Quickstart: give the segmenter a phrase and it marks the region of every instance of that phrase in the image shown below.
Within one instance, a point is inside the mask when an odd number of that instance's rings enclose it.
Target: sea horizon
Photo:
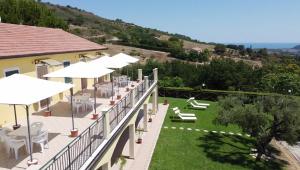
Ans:
[[[247,48],[253,47],[251,48],[255,49],[259,49],[263,48],[272,49],[288,49],[293,48],[298,45],[300,45],[300,41],[299,43],[282,43],[276,42],[272,43],[268,42],[268,43],[261,42],[257,42],[253,43],[250,42],[246,43],[223,43],[227,45],[229,44],[240,45],[244,45],[246,49]]]

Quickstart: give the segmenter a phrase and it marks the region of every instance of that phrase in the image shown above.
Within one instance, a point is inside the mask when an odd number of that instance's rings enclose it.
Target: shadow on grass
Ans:
[[[286,161],[277,159],[263,160],[259,162],[255,161],[255,159],[250,156],[250,148],[253,148],[253,143],[254,141],[249,138],[238,136],[208,133],[198,139],[202,142],[198,147],[202,148],[207,158],[217,162],[224,163],[228,163],[234,165],[238,165],[245,168],[254,169],[271,169],[273,170],[278,169],[282,169],[287,163]],[[270,148],[273,149],[275,154],[279,154],[279,151],[274,148]]]
[[[195,120],[184,120],[186,121],[183,120],[178,117],[174,116],[169,116],[169,117],[171,121],[171,122],[175,122],[188,123],[195,123]]]

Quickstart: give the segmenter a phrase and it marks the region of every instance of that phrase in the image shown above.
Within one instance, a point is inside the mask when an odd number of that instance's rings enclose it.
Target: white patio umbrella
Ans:
[[[113,56],[112,57],[112,58],[123,61],[124,62],[131,63],[135,63],[139,61],[140,60],[136,58],[129,55],[122,53],[118,53],[120,54],[117,54]]]
[[[87,64],[88,63],[83,62],[79,62],[69,66],[43,76],[48,78],[52,77],[53,78],[67,78],[65,77],[72,78],[89,78],[94,79],[94,114],[97,115],[96,106],[96,93],[97,89],[96,84],[96,79],[100,77],[104,76],[113,72],[115,70],[113,70],[100,66],[95,67],[95,66]]]
[[[100,67],[100,66],[113,69],[118,69],[119,71],[119,69],[124,67],[130,64],[127,62],[121,61],[123,60],[118,60],[112,57],[104,56],[102,57],[101,57],[97,59],[90,61],[91,62],[87,63],[93,67]],[[113,81],[113,74],[112,77],[112,102],[113,100],[113,86],[114,88]],[[118,79],[118,95],[119,93],[119,77]]]
[[[73,85],[58,82],[54,82],[35,78],[19,74],[14,74],[14,75],[0,79],[0,104],[17,105],[26,105],[26,111],[28,131],[28,140],[29,145],[30,159],[28,162],[29,165],[37,163],[37,160],[33,159],[32,155],[31,140],[30,122],[29,115],[29,106],[34,103],[36,103],[42,100],[50,97],[62,92],[73,88]]]
[[[131,63],[136,63],[140,60],[139,59],[123,53],[118,53],[120,54],[117,54],[111,57],[117,60],[125,62],[133,64]],[[128,75],[128,67],[127,69],[127,77]],[[127,87],[128,85],[128,78],[127,80]],[[132,78],[133,76],[133,70],[132,72]]]

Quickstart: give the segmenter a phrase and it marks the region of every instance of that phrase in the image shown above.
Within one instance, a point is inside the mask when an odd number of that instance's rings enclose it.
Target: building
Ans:
[[[138,70],[138,81],[133,80],[131,85],[121,88],[120,98],[113,104],[109,104],[111,101],[110,97],[94,97],[95,104],[91,109],[73,116],[73,110],[66,99],[69,92],[62,93],[29,106],[31,115],[25,118],[25,109],[21,106],[17,106],[18,123],[22,125],[19,129],[13,131],[11,127],[14,123],[15,119],[14,114],[14,107],[4,105],[0,105],[0,125],[5,127],[0,131],[9,128],[10,132],[6,134],[0,133],[0,137],[7,137],[5,142],[9,143],[9,136],[27,137],[29,133],[22,132],[22,128],[26,128],[33,123],[41,123],[49,135],[48,139],[49,147],[45,149],[43,153],[36,150],[40,147],[33,146],[33,152],[32,156],[38,163],[34,165],[28,166],[29,155],[27,155],[25,148],[30,146],[28,139],[22,146],[24,150],[19,152],[19,159],[15,159],[11,154],[9,155],[5,152],[0,152],[0,169],[44,169],[48,170],[75,169],[110,169],[117,161],[124,150],[126,142],[128,141],[129,158],[135,158],[135,148],[136,130],[138,125],[142,125],[144,130],[147,132],[149,108],[152,114],[157,114],[159,109],[158,102],[158,70],[156,67],[150,76],[144,76],[141,69]],[[101,54],[104,47],[71,34],[59,29],[46,28],[0,23],[0,70],[2,71],[1,78],[17,73],[39,78],[44,78],[43,75],[57,70],[79,61],[83,61],[92,60],[97,54]],[[89,89],[85,92],[92,94],[88,90],[93,89],[94,81],[89,79],[51,78],[51,80],[74,84],[74,94],[82,89]],[[50,101],[52,116],[46,116],[42,113],[46,106],[49,100]],[[69,131],[77,128],[78,135],[70,136]],[[93,116],[94,111],[98,111],[99,117],[95,118]],[[23,134],[19,135],[10,134],[19,131]],[[110,77],[106,76],[103,81],[108,81]],[[1,147],[5,147],[4,142],[0,142]]]
[[[0,78],[8,76],[17,73],[25,74],[34,77],[43,78],[43,75],[82,60],[88,60],[89,57],[94,56],[106,47],[97,44],[69,33],[60,29],[47,28],[12,24],[0,23]],[[0,125],[2,125],[13,120],[14,118],[12,107],[0,105],[0,115],[1,113]],[[87,81],[73,80],[76,82],[73,82],[77,88],[76,91],[82,88],[93,85]],[[46,106],[46,100],[36,104],[30,108],[36,111],[42,109]],[[52,97],[49,104],[54,104],[65,95],[62,95]],[[23,116],[24,109],[17,107],[18,115]],[[66,78],[59,80],[70,84],[71,79]]]

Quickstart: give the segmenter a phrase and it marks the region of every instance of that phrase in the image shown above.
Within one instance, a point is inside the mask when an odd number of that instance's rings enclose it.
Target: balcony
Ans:
[[[137,108],[135,108],[135,104],[145,100],[149,96],[151,91],[153,90],[157,83],[152,77],[150,81],[145,75],[145,80],[138,82],[134,82],[134,86],[130,91],[126,91],[126,88],[120,88],[121,99],[117,101],[115,105],[110,105],[110,98],[96,98],[97,108],[97,112],[101,111],[99,118],[95,120],[91,119],[93,114],[93,110],[82,113],[77,113],[74,120],[76,128],[80,129],[78,137],[74,138],[69,137],[70,130],[72,126],[71,117],[71,110],[67,101],[62,101],[51,107],[52,112],[52,116],[46,118],[42,112],[35,113],[31,115],[31,122],[42,122],[44,125],[43,129],[49,130],[49,148],[45,149],[43,153],[40,152],[40,148],[38,145],[34,145],[33,150],[33,157],[38,160],[38,165],[29,167],[29,169],[58,169],[80,169],[96,150],[100,150],[105,147],[105,140],[109,134],[111,136],[116,133],[123,123]],[[25,147],[19,150],[19,159],[15,160],[13,156],[8,157],[8,155],[5,151],[3,142],[1,143],[0,164],[0,169],[24,169],[28,168],[27,161],[30,157],[26,153]],[[27,120],[18,120],[20,124],[25,125]],[[7,127],[11,127],[12,123],[7,125]]]

